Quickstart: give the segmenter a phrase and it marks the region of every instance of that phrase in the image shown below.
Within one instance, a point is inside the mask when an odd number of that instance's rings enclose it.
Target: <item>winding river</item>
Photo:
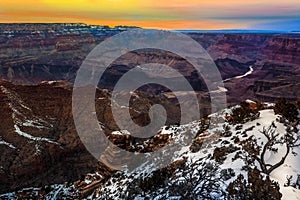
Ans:
[[[253,73],[253,71],[254,71],[252,66],[249,66],[249,71],[242,75],[237,76],[230,78],[224,80],[223,82],[227,82],[234,79],[238,79],[243,78]]]
[[[253,71],[254,71],[252,66],[249,66],[249,71],[242,75],[237,76],[230,78],[224,80],[223,83],[226,82],[230,81],[230,80],[243,78],[253,73]],[[228,90],[224,87],[217,86],[218,89],[210,92],[214,93],[218,93],[227,92]]]

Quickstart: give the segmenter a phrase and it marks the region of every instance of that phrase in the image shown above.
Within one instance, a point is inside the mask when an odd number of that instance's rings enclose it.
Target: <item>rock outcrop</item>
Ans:
[[[0,105],[1,111],[0,116],[1,120],[0,127],[0,144],[1,156],[0,161],[1,165],[0,170],[0,192],[5,192],[29,186],[35,186],[66,182],[77,180],[87,173],[95,170],[100,166],[98,160],[90,154],[82,143],[78,135],[73,121],[72,108],[72,84],[62,81],[46,81],[36,85],[16,85],[7,81],[0,81]],[[96,95],[96,108],[98,120],[103,126],[104,131],[109,137],[112,142],[124,149],[128,149],[132,151],[153,150],[154,146],[149,144],[146,148],[138,147],[138,142],[145,141],[126,134],[115,135],[112,131],[119,131],[111,111],[109,96],[110,92],[98,89]],[[149,123],[148,111],[151,106],[157,103],[162,105],[166,108],[168,114],[167,124],[174,124],[178,122],[179,108],[171,104],[164,98],[137,92],[133,98],[129,108],[125,108],[118,105],[120,111],[120,115],[125,114],[129,110],[135,122],[141,125]],[[153,141],[162,145],[168,140],[155,136]],[[137,143],[133,147],[131,143]],[[109,170],[104,167],[102,170]]]

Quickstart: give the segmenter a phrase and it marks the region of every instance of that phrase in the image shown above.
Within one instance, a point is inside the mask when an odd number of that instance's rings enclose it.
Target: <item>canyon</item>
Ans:
[[[184,32],[205,48],[214,61],[219,70],[223,80],[242,75],[249,71],[249,66],[253,66],[254,72],[245,78],[226,81],[225,86],[229,103],[237,103],[248,98],[256,100],[266,100],[274,102],[284,95],[284,87],[290,87],[292,91],[286,97],[291,100],[298,100],[298,88],[300,55],[299,51],[300,38],[298,34],[288,33],[283,34],[253,33],[232,34],[228,33],[206,33]],[[86,57],[95,46],[110,36],[121,32],[122,29],[94,28],[85,25],[68,25],[52,26],[57,29],[45,26],[28,28],[27,32],[12,31],[19,29],[15,26],[10,26],[11,31],[5,31],[0,32],[0,78],[8,80],[18,84],[36,84],[42,81],[61,80],[74,83],[77,71]],[[205,83],[195,71],[191,65],[177,55],[167,52],[144,50],[139,50],[122,56],[113,62],[106,73],[107,78],[98,87],[112,89],[116,81],[127,71],[139,65],[158,62],[169,65],[184,75],[191,84],[194,90],[198,92],[208,92]],[[163,88],[157,86],[143,90],[154,93],[165,92]]]
[[[260,131],[260,124],[268,125],[269,119],[276,120],[278,116],[272,111],[275,102],[283,97],[292,102],[300,102],[300,35],[295,33],[216,33],[189,32],[185,33],[203,46],[217,66],[224,81],[224,88],[219,87],[214,91],[209,91],[204,80],[187,60],[173,53],[160,50],[146,49],[129,52],[115,60],[108,68],[96,89],[95,100],[96,115],[100,125],[108,139],[118,147],[130,152],[143,153],[152,152],[168,144],[173,140],[182,139],[177,133],[184,133],[191,130],[198,133],[190,146],[184,146],[182,150],[184,156],[173,156],[179,159],[165,168],[173,173],[187,162],[187,157],[192,158],[199,150],[206,135],[214,147],[219,148],[224,144],[231,143],[240,149],[240,141],[236,142],[233,138],[226,140],[227,136],[216,137],[218,130],[200,133],[199,130],[205,128],[211,115],[211,105],[210,92],[225,93],[228,107],[235,106],[246,99],[255,111],[259,104],[253,101],[270,103],[261,105],[263,110],[258,110],[264,116],[248,123],[244,131],[256,135],[250,129],[255,122],[255,131]],[[138,174],[129,174],[118,172],[109,166],[109,161],[114,158],[118,161],[117,151],[110,149],[100,162],[90,154],[80,139],[75,126],[72,111],[72,94],[77,72],[86,57],[98,44],[112,36],[137,27],[118,27],[94,26],[81,24],[0,24],[0,148],[1,154],[0,163],[0,194],[16,191],[14,195],[29,199],[49,196],[53,198],[75,198],[79,199],[101,195],[105,186],[114,192],[113,187],[123,189],[130,185],[122,180],[140,180]],[[156,135],[146,139],[134,137],[124,130],[120,130],[114,119],[111,107],[111,95],[115,85],[124,74],[135,67],[138,67],[148,63],[159,63],[167,65],[181,73],[191,84],[193,91],[172,91],[160,85],[151,84],[141,87],[135,91],[120,91],[118,95],[125,95],[129,92],[132,96],[129,107],[116,105],[121,119],[129,111],[131,117],[136,124],[144,126],[150,123],[149,110],[154,104],[161,104],[167,111],[167,118],[165,126],[158,130]],[[191,92],[196,94],[199,102],[202,120],[179,126],[180,118],[180,105],[176,96],[183,96],[187,106],[190,102],[188,96]],[[238,130],[239,125],[231,125],[227,123],[234,107],[223,110],[217,120],[210,123],[222,130],[226,124],[239,140],[244,138]],[[180,83],[178,77],[165,77],[171,83]],[[281,131],[285,131],[285,125],[277,121]],[[162,76],[158,69],[151,76]],[[226,120],[225,124],[217,121],[221,119]],[[87,120],[87,126],[91,123]],[[208,154],[206,159],[210,159]]]

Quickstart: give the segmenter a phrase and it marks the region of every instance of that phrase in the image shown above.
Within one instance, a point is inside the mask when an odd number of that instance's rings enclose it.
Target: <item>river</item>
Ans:
[[[238,79],[243,78],[253,73],[253,71],[254,71],[252,66],[249,66],[249,71],[242,75],[237,76],[230,78],[224,80],[223,82],[227,82],[234,79]]]

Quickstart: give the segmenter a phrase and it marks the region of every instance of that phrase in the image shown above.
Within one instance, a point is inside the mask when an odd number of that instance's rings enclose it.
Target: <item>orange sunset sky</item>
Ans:
[[[240,0],[212,0],[208,1],[198,0],[26,0],[17,0],[3,1],[0,2],[0,23],[15,22],[81,22],[91,24],[108,25],[112,26],[119,25],[133,25],[148,28],[175,29],[298,29],[300,22],[300,0],[294,0],[279,1],[269,0],[248,0],[244,1]]]

